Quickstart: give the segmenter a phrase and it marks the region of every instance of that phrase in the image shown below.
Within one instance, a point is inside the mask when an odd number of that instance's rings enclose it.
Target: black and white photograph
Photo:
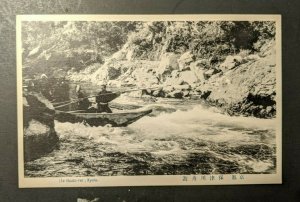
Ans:
[[[281,183],[281,26],[280,15],[134,15],[77,15],[47,15],[43,16],[26,15],[17,17],[18,126],[19,187],[68,187],[91,186],[192,185],[217,184],[258,184]]]

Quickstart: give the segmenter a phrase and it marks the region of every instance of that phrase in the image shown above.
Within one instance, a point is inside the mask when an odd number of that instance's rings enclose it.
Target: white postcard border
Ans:
[[[21,188],[65,187],[92,187],[131,186],[153,186],[188,185],[231,185],[254,184],[282,184],[282,81],[281,40],[281,15],[198,15],[193,15],[18,15],[16,16],[17,72],[17,98],[18,142],[18,164],[19,186]],[[134,176],[108,176],[86,177],[51,177],[35,178],[25,177],[24,172],[23,121],[22,86],[22,46],[21,25],[22,21],[276,21],[276,106],[277,110],[276,121],[276,151],[277,155],[276,164],[276,174],[250,174],[196,175],[156,175]]]

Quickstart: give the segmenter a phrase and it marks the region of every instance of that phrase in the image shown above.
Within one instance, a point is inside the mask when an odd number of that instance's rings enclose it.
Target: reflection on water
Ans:
[[[206,108],[199,104],[188,101],[179,101],[162,99],[152,103],[147,103],[147,107],[155,109],[153,115],[145,117],[127,127],[114,128],[110,127],[90,127],[80,123],[75,124],[55,122],[56,130],[60,138],[60,148],[39,159],[26,163],[25,168],[25,176],[37,177],[78,176],[136,175],[191,174],[268,173],[274,173],[276,161],[275,132],[275,120],[267,120],[245,117],[232,117],[219,113],[215,108]],[[115,102],[133,103],[143,105],[143,101],[131,100],[123,96]]]

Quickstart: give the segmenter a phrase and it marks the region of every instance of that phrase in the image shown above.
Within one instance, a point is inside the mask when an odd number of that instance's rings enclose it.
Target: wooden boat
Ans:
[[[55,117],[55,119],[61,122],[69,122],[71,123],[84,122],[90,125],[91,126],[104,126],[108,124],[109,124],[113,127],[123,127],[128,125],[136,121],[146,115],[152,112],[152,108],[148,110],[137,110],[120,112],[112,113],[87,113],[81,110],[82,111],[76,111],[68,112],[56,110]]]

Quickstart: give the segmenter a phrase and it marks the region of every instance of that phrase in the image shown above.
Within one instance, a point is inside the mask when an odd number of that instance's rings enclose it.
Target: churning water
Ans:
[[[232,117],[219,113],[217,109],[210,107],[205,107],[201,104],[189,101],[162,99],[156,102],[142,101],[138,104],[154,109],[153,113],[126,127],[92,127],[79,123],[75,124],[55,122],[55,127],[60,139],[60,146],[50,154],[25,164],[25,176],[36,177],[83,176],[140,175],[157,175],[196,174],[265,173],[276,173],[275,120],[270,120],[245,117]],[[123,97],[119,101],[128,101]]]

